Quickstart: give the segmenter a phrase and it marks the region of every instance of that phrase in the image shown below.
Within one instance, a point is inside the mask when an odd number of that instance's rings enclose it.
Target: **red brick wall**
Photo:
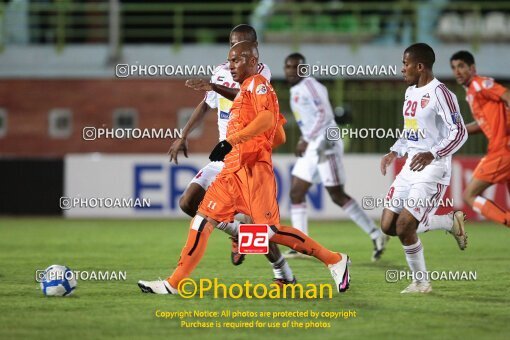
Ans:
[[[171,143],[169,139],[103,139],[92,141],[82,140],[82,130],[84,126],[103,127],[112,127],[114,109],[128,107],[138,110],[138,128],[177,128],[177,111],[184,107],[195,107],[203,97],[203,93],[194,91],[185,87],[182,80],[112,79],[95,79],[91,80],[75,79],[33,80],[0,80],[0,107],[8,111],[8,128],[6,136],[0,138],[0,156],[61,156],[67,153],[85,153],[94,152],[117,153],[166,153]],[[60,139],[50,137],[48,131],[48,119],[50,110],[55,108],[67,108],[73,111],[72,135],[68,138]],[[204,132],[200,138],[188,141],[191,152],[208,152],[217,142],[216,114],[212,112],[206,118]]]

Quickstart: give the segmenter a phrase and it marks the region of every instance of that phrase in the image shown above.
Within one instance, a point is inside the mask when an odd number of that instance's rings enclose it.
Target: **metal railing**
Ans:
[[[152,42],[170,44],[176,48],[187,42],[196,43],[226,42],[231,28],[240,23],[248,23],[258,3],[174,3],[170,4],[132,3],[121,3],[117,0],[98,2],[77,3],[70,0],[55,0],[51,2],[27,2],[25,7],[19,9],[28,17],[28,26],[25,30],[30,43],[53,43],[59,51],[68,43],[107,43],[113,38],[108,33],[113,29],[119,30],[117,44]],[[412,41],[421,40],[424,34],[431,36],[430,27],[437,23],[437,13],[452,12],[464,14],[470,13],[475,19],[490,11],[510,12],[510,2],[451,2],[440,6],[427,2],[396,1],[392,2],[371,2],[281,3],[277,2],[268,14],[260,18],[264,28],[259,34],[269,38],[279,37],[293,43],[294,47],[305,41],[343,41],[355,48],[363,41],[376,41],[381,44],[408,40]],[[16,8],[2,2],[0,6],[0,48],[8,41],[12,41],[8,15],[16,12]],[[470,42],[476,47],[483,37],[475,30]],[[119,21],[111,20],[111,15],[118,15]],[[117,3],[116,7],[109,4]]]

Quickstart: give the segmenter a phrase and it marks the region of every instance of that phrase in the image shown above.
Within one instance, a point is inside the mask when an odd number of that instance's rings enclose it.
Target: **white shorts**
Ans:
[[[327,187],[331,187],[345,184],[345,172],[342,160],[343,158],[343,144],[341,140],[337,141],[329,141],[323,137],[310,142],[303,156],[298,158],[292,171],[292,175],[310,183],[322,183]]]
[[[196,176],[192,179],[188,186],[193,183],[200,185],[206,191],[215,179],[217,175],[221,172],[224,166],[224,162],[210,162],[198,172]]]
[[[449,185],[439,183],[436,176],[432,176],[429,180],[424,180],[422,176],[417,176],[415,172],[408,170],[408,161],[402,170],[392,184],[385,199],[385,207],[399,215],[404,208],[408,211],[420,222],[428,225],[429,216],[433,216],[443,200],[443,197]],[[430,169],[432,173],[437,171]]]

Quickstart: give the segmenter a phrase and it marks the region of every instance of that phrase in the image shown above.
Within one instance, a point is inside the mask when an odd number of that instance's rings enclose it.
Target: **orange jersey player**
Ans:
[[[474,57],[469,51],[459,51],[450,58],[451,69],[458,83],[464,86],[467,92],[467,99],[475,121],[465,126],[470,134],[483,132],[489,141],[487,154],[480,162],[474,171],[473,176],[464,193],[464,201],[476,211],[485,217],[499,223],[510,226],[510,212],[504,210],[492,201],[482,196],[484,190],[496,183],[506,183],[510,191],[510,91],[490,78],[477,75]]]
[[[257,74],[258,51],[254,43],[243,41],[233,46],[230,50],[228,60],[233,79],[241,84],[240,90],[233,103],[230,114],[231,118],[228,125],[226,139],[217,144],[209,157],[211,161],[225,161],[225,167],[208,189],[195,217],[192,219],[187,241],[182,251],[177,267],[171,276],[164,280],[137,282],[143,292],[162,294],[178,294],[180,286],[196,267],[204,254],[209,236],[219,222],[232,220],[235,214],[240,212],[249,215],[256,224],[269,224],[268,238],[273,242],[287,246],[299,252],[315,257],[329,267],[338,291],[343,292],[349,288],[350,277],[348,268],[349,260],[347,255],[330,251],[306,235],[294,228],[280,225],[279,212],[276,197],[276,185],[271,156],[275,137],[281,141],[283,129],[279,121],[280,117],[277,96],[266,79]]]
[[[197,106],[183,129],[182,138],[174,140],[169,150],[170,160],[178,163],[177,158],[180,151],[187,157],[187,137],[199,124],[203,120],[210,108],[217,108],[217,123],[220,142],[225,139],[232,103],[239,91],[240,84],[234,81],[231,75],[228,62],[224,62],[215,69],[210,80],[198,79],[188,79],[185,85],[197,91],[205,91],[205,97]],[[224,167],[224,162],[210,162],[201,168],[187,186],[179,200],[180,209],[191,217],[195,216],[208,188]],[[297,282],[290,266],[275,243],[269,241],[269,250],[266,256],[271,265],[274,276],[273,282],[283,285]],[[239,253],[238,236],[239,224],[251,222],[250,217],[238,213],[233,221],[223,221],[216,227],[229,235],[232,241],[230,257],[233,265],[237,266],[242,264],[246,255]],[[241,41],[249,41],[257,44],[257,34],[253,27],[245,24],[240,24],[233,28],[229,37],[230,47]],[[271,77],[269,66],[259,62],[257,71],[269,81]],[[274,147],[283,143],[284,139],[277,139],[285,137],[285,133],[275,136]],[[281,123],[285,124],[285,119],[281,119]]]

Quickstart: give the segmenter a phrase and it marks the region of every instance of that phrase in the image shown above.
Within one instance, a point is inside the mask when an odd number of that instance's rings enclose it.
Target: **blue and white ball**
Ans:
[[[60,265],[50,265],[44,272],[41,278],[40,285],[43,293],[47,296],[67,296],[71,294],[76,289],[77,283],[76,279],[73,274],[73,273],[68,267]]]

